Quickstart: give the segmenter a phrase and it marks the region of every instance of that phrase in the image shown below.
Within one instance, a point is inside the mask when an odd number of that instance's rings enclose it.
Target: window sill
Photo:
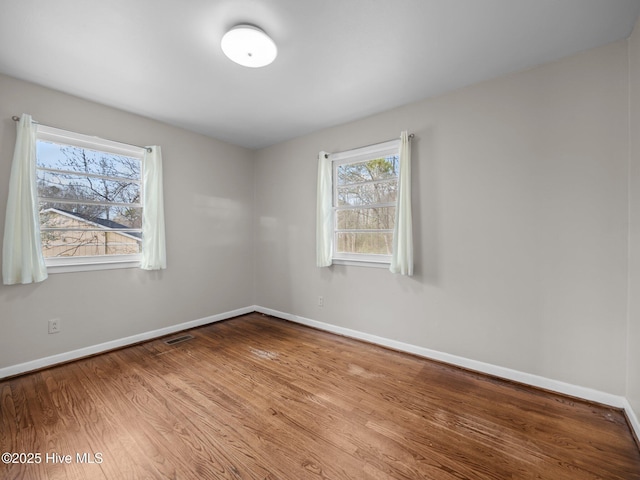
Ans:
[[[370,261],[347,259],[332,259],[332,265],[352,266],[374,268],[378,268],[389,269],[391,263],[387,261]]]
[[[95,259],[87,257],[51,258],[46,260],[47,272],[51,274],[87,271],[107,270],[112,269],[139,268],[141,263],[139,256],[119,256],[115,255],[110,258]]]

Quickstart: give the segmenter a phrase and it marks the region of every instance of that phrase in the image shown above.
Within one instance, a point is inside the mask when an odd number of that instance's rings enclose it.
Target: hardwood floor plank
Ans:
[[[336,469],[330,465],[323,465],[319,458],[309,458],[306,451],[319,449],[332,450],[332,457],[343,458],[340,463],[350,463],[351,459],[344,457],[345,449],[351,448],[344,443],[327,445],[325,439],[306,429],[299,426],[292,428],[298,419],[289,418],[288,413],[292,410],[285,405],[290,399],[283,384],[275,378],[269,378],[270,368],[260,368],[254,359],[250,359],[252,375],[239,375],[234,361],[246,361],[253,353],[245,352],[236,358],[237,352],[231,351],[218,373],[225,386],[225,394],[228,398],[242,398],[242,422],[245,428],[251,430],[254,435],[259,435],[263,448],[288,459],[292,458],[297,459],[297,464],[313,471],[320,470],[326,473]],[[306,424],[311,425],[314,417],[306,416]],[[277,436],[267,435],[266,432],[278,432]],[[290,431],[296,431],[296,436],[292,437]],[[300,450],[305,454],[300,456]]]
[[[95,384],[85,373],[86,366],[102,357],[95,357],[83,362],[78,362],[71,364],[69,386],[73,385],[75,407],[73,411],[81,429],[81,437],[88,448],[88,453],[94,454],[100,453],[103,460],[101,464],[88,466],[93,470],[92,475],[98,476],[97,470],[101,470],[105,478],[155,478],[157,472],[153,465],[146,457],[141,463],[140,451],[123,449],[123,445],[132,445],[128,438],[130,433],[136,425],[114,415],[113,402],[102,402],[94,388]],[[100,386],[106,389],[114,385],[110,383]]]
[[[102,453],[102,463],[20,465],[0,465],[0,478],[22,479],[320,479],[428,479],[432,480],[575,479],[611,479],[640,480],[640,454],[621,411],[542,391],[257,314],[251,314],[188,331],[194,339],[171,346],[160,339],[50,369],[0,382],[0,450],[14,452]]]
[[[155,466],[163,478],[170,478],[182,472],[192,478],[202,475],[206,478],[237,478],[233,472],[234,466],[217,459],[224,457],[224,453],[215,448],[215,443],[208,445],[205,449],[197,436],[199,429],[195,430],[195,437],[184,417],[180,404],[176,402],[174,397],[169,397],[162,384],[165,380],[161,378],[155,383],[148,373],[134,365],[110,380],[108,390],[103,389],[104,381],[95,384],[93,390],[100,393],[99,397],[105,403],[119,406],[110,415],[114,418],[124,419],[123,428],[132,430],[138,447],[146,449],[145,457],[155,460]]]
[[[0,451],[3,452],[10,450],[11,440],[17,438],[17,416],[11,385],[7,383],[0,384]]]
[[[92,428],[88,429],[92,434],[89,439],[91,451],[102,453],[103,461],[101,465],[107,478],[174,478],[176,470],[167,464],[163,455],[152,448],[150,442],[146,441],[145,431],[149,426],[140,420],[126,395],[119,389],[115,380],[122,372],[117,368],[111,369],[115,363],[109,355],[91,358],[86,362],[77,362],[76,378],[83,386],[87,405],[93,405],[103,419],[105,425],[103,429]],[[99,438],[104,438],[104,442],[95,442]],[[105,367],[106,373],[101,369]]]

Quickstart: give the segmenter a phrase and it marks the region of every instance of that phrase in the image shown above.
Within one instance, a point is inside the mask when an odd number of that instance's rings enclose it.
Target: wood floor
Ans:
[[[640,452],[620,411],[558,396],[256,314],[252,314],[189,331],[195,339],[170,346],[158,340],[1,382],[0,387],[0,452],[30,453],[9,460],[41,462],[0,464],[0,478],[5,479],[374,479],[554,479],[640,479]]]

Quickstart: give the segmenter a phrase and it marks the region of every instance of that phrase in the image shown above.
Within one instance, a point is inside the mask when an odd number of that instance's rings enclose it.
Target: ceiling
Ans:
[[[249,148],[259,148],[491,78],[528,68],[629,36],[640,11],[640,0],[99,0],[0,0],[0,72]],[[279,56],[273,64],[260,69],[244,68],[229,61],[220,50],[220,38],[231,27],[240,23],[255,24],[267,32],[279,47]]]

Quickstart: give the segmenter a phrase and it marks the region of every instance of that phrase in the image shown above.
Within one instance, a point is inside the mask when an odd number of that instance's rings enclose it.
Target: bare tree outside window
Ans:
[[[398,178],[399,156],[392,155],[362,162],[346,163],[336,167],[335,209],[336,252],[341,253],[352,253],[390,255],[392,251],[392,245]]]
[[[37,141],[37,177],[43,250],[45,257],[62,256],[89,256],[139,253],[141,245],[142,210],[141,203],[141,161],[136,158],[68,145],[62,145],[45,141]]]

